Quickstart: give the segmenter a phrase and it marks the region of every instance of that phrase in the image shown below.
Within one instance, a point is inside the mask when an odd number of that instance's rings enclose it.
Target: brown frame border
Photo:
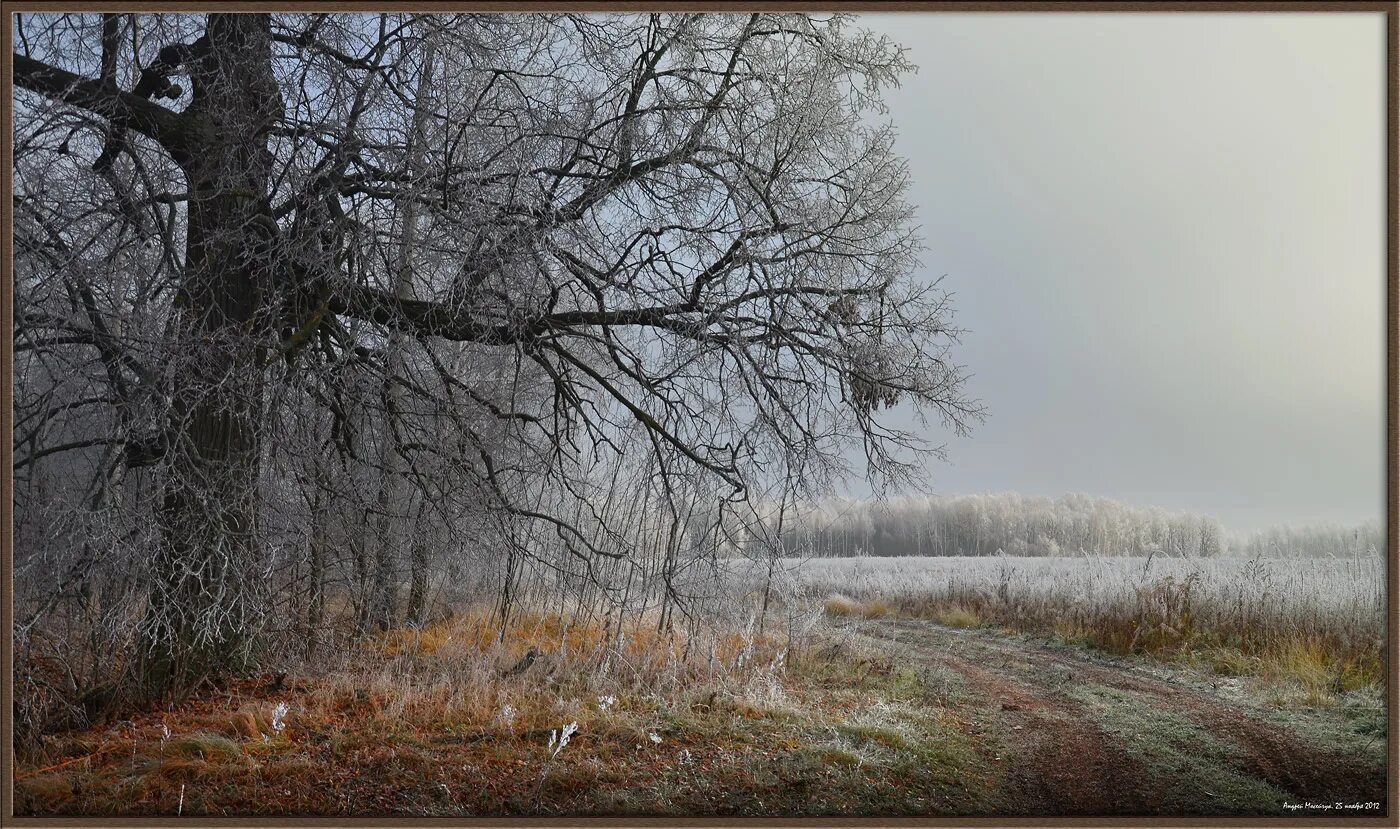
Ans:
[[[227,11],[304,11],[331,8],[338,11],[379,11],[387,8],[426,12],[470,9],[476,11],[652,11],[656,9],[731,12],[760,8],[791,11],[1124,13],[1315,12],[1383,13],[1386,18],[1386,254],[1385,473],[1388,684],[1387,689],[1388,807],[1384,817],[1144,818],[1008,817],[930,818],[462,818],[64,818],[13,817],[13,737],[13,639],[12,573],[13,559],[12,441],[0,442],[0,586],[0,627],[7,633],[0,645],[0,772],[0,819],[14,827],[189,826],[249,827],[258,826],[456,826],[509,827],[548,825],[564,827],[839,826],[921,827],[928,826],[1202,826],[1400,827],[1400,733],[1395,716],[1400,695],[1400,663],[1396,649],[1400,628],[1397,534],[1400,530],[1396,496],[1400,488],[1397,368],[1400,362],[1400,216],[1396,211],[1400,195],[1400,105],[1400,2],[1321,0],[1256,0],[1133,2],[1078,0],[1009,0],[1005,2],[874,1],[696,0],[642,2],[638,0],[560,0],[533,3],[520,0],[448,2],[342,0],[322,3],[311,0],[234,0],[201,6],[165,0],[129,0],[120,4],[88,0],[23,0],[0,3],[4,26],[0,30],[0,89],[5,95],[0,115],[0,186],[7,195],[12,188],[12,39],[9,13],[39,11],[188,11],[212,7]],[[13,372],[12,319],[12,214],[5,211],[0,240],[0,324],[8,334],[0,344],[0,372],[7,380],[0,388],[0,434],[12,435]]]

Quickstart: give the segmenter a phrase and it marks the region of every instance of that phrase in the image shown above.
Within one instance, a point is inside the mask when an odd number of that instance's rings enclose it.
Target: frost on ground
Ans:
[[[1333,707],[1276,707],[1248,683],[1227,693],[1191,670],[1108,656],[986,629],[952,629],[925,620],[884,618],[840,620],[786,660],[780,700],[746,691],[743,682],[665,691],[619,690],[606,708],[582,685],[574,698],[567,683],[551,684],[547,696],[516,688],[517,717],[503,721],[499,708],[464,709],[416,704],[395,707],[390,686],[377,686],[361,697],[351,689],[293,688],[276,694],[296,714],[267,742],[218,731],[230,698],[258,697],[253,683],[201,698],[180,712],[157,712],[56,743],[48,760],[22,763],[15,784],[20,814],[78,814],[95,810],[128,815],[182,814],[489,815],[1294,815],[1286,804],[1344,801],[1378,806],[1360,814],[1382,814],[1385,776],[1384,710],[1354,693]],[[252,707],[264,714],[274,706],[263,700]]]
[[[15,787],[18,812],[28,815],[286,814],[467,816],[472,815],[1281,815],[1295,803],[1383,799],[1385,715],[1378,675],[1378,568],[1364,562],[1018,559],[850,559],[779,563],[771,572],[732,567],[734,601],[696,635],[664,633],[653,623],[613,627],[553,614],[519,614],[503,635],[490,613],[462,614],[418,628],[395,629],[356,644],[334,672],[212,689],[183,705],[48,738],[21,758]]]
[[[1328,704],[1340,693],[1368,689],[1378,694],[1385,677],[1384,562],[1373,558],[1284,559],[1119,557],[1037,558],[991,557],[784,559],[772,569],[789,594],[824,601],[828,617],[919,617],[957,628],[988,627],[1055,636],[1070,644],[1089,645],[1115,654],[1145,654],[1174,662],[1193,662],[1222,677],[1258,676],[1274,679],[1281,695],[1297,694],[1314,704]],[[767,571],[735,561],[730,575],[739,585],[763,584]]]

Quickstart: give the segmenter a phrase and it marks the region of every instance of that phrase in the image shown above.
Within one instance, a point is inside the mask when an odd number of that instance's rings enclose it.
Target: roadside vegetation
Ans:
[[[503,626],[489,606],[362,638],[347,637],[313,661],[200,689],[189,697],[36,738],[17,754],[15,809],[24,815],[497,815],[1256,814],[1279,813],[1281,803],[1341,785],[1364,795],[1384,764],[1385,712],[1368,688],[1329,690],[1324,704],[1305,696],[1296,665],[1286,677],[1299,694],[1271,694],[1262,674],[1235,678],[1228,703],[1207,692],[1213,669],[1164,650],[1135,649],[1149,660],[1092,657],[1065,637],[1019,637],[984,615],[991,607],[834,596],[823,603],[776,590],[761,632],[754,611],[763,594],[752,591],[737,603],[750,612],[714,616],[688,634],[662,632],[651,615],[616,623],[605,617],[521,609]],[[1107,801],[1084,785],[1120,767],[1143,772],[1133,796]],[[1169,686],[1138,671],[1165,654]],[[1287,748],[1281,766],[1261,766],[1261,756]],[[1336,768],[1325,778],[1301,769]]]
[[[1384,563],[1373,559],[1251,560],[1240,559],[1062,558],[1051,559],[859,558],[816,560],[794,567],[793,577],[809,595],[824,596],[827,614],[844,617],[927,619],[954,628],[983,627],[1042,635],[1118,655],[1137,655],[1193,667],[1221,677],[1248,677],[1264,681],[1278,701],[1330,706],[1350,692],[1382,698],[1385,676]]]
[[[488,610],[462,613],[417,629],[396,629],[349,647],[315,670],[269,674],[202,690],[188,700],[77,731],[44,736],[20,753],[15,798],[20,814],[370,814],[773,813],[814,814],[955,812],[984,807],[977,776],[981,761],[944,709],[919,705],[921,680],[877,651],[742,629],[681,636],[636,623],[611,629],[604,620],[580,622],[552,613],[522,612],[503,629]]]

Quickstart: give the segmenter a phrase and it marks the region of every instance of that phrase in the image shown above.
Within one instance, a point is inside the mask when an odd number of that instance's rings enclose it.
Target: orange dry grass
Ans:
[[[475,733],[557,728],[605,695],[617,698],[623,707],[651,706],[682,688],[723,684],[776,661],[786,644],[780,636],[710,630],[691,634],[661,631],[649,617],[631,620],[620,628],[605,617],[575,619],[558,613],[534,610],[515,613],[502,631],[498,618],[487,609],[473,608],[417,629],[395,629],[362,643],[348,658],[349,667],[316,680],[318,692],[304,718],[336,717],[352,711],[392,729],[413,729],[430,723]],[[538,655],[526,668],[522,656],[532,647]]]
[[[597,654],[613,643],[627,656],[639,659],[662,655],[679,641],[684,648],[684,641],[679,634],[664,634],[647,625],[636,625],[624,628],[619,641],[614,641],[617,633],[599,619],[579,620],[556,613],[529,611],[514,614],[503,631],[497,618],[485,610],[470,610],[419,628],[398,628],[382,634],[377,641],[378,650],[385,656],[428,656],[443,652],[455,655],[493,655],[517,658],[532,647],[543,653],[572,655]]]
[[[661,632],[645,617],[618,628],[600,618],[575,620],[550,612],[520,613],[502,630],[489,611],[473,609],[417,629],[392,630],[359,643],[344,654],[337,670],[313,676],[262,677],[208,690],[174,710],[129,714],[131,718],[80,734],[50,737],[18,759],[21,802],[25,813],[171,813],[177,809],[182,785],[186,791],[184,814],[209,813],[220,792],[238,790],[251,799],[272,795],[286,810],[375,809],[376,804],[346,806],[342,801],[392,767],[403,782],[437,778],[436,754],[455,753],[471,764],[500,766],[518,776],[524,762],[535,779],[550,731],[574,720],[587,726],[576,744],[594,756],[641,758],[657,751],[671,759],[683,745],[672,730],[677,717],[709,717],[716,728],[734,718],[761,719],[773,703],[764,695],[787,644],[782,638],[711,630],[686,635]],[[540,654],[529,667],[513,675],[510,670],[530,646]],[[342,778],[328,773],[340,767],[376,771]],[[332,780],[347,791],[324,791]],[[650,738],[658,731],[665,735],[660,745]]]
[[[877,597],[864,601],[859,601],[840,594],[833,594],[824,602],[824,609],[827,615],[835,617],[848,617],[858,615],[865,618],[882,618],[890,615],[895,612],[895,608],[885,599]]]
[[[637,670],[645,672],[666,669],[695,656],[713,656],[718,663],[731,663],[744,651],[774,653],[782,646],[778,636],[720,632],[696,642],[684,633],[659,631],[655,625],[644,622],[625,625],[621,631],[603,619],[574,619],[558,613],[530,611],[513,614],[503,633],[498,620],[487,610],[467,610],[417,629],[405,628],[390,630],[375,639],[372,648],[384,657],[412,658],[430,656],[495,659],[503,670],[514,664],[530,648],[576,667],[581,660],[598,659],[612,652]],[[867,612],[882,616],[890,611],[886,604],[876,601]]]
[[[1377,641],[1278,619],[1254,619],[1244,626],[1227,616],[1203,614],[1191,591],[1192,583],[1168,578],[1146,585],[1121,604],[1099,607],[1080,606],[1053,599],[1037,600],[1023,596],[1010,603],[990,592],[951,595],[925,594],[893,598],[899,616],[930,619],[955,628],[993,624],[1010,632],[1053,633],[1069,641],[1118,654],[1142,654],[1168,660],[1206,663],[1217,673],[1254,676],[1303,688],[1312,704],[1325,704],[1340,692],[1382,687],[1385,670],[1384,651]],[[876,599],[842,599],[838,615],[855,615]],[[831,599],[827,601],[827,613],[835,615]]]
[[[365,644],[338,674],[277,680],[266,676],[204,691],[175,709],[132,714],[132,719],[76,735],[46,738],[45,752],[20,757],[15,803],[22,815],[222,816],[292,814],[424,816],[706,813],[743,797],[756,814],[803,809],[813,794],[782,783],[767,770],[775,760],[809,767],[809,744],[826,738],[850,714],[893,691],[889,668],[874,670],[860,652],[798,650],[793,673],[775,671],[777,641],[710,630],[687,639],[656,634],[654,626],[625,628],[622,648],[606,644],[616,663],[628,640],[667,654],[666,671],[698,671],[698,665],[716,664],[712,682],[667,684],[627,669],[605,671],[582,657],[533,667],[518,678],[501,678],[496,662],[508,650],[493,638],[473,650],[460,646],[481,621],[468,614],[412,636],[396,631]],[[602,626],[558,624],[545,614],[508,628],[519,640],[511,648],[570,645],[586,652],[592,630],[606,639]],[[873,780],[868,772],[832,783],[847,790],[820,807],[822,813],[886,803],[889,794],[907,783],[900,771]],[[549,731],[576,720],[579,728],[567,750],[557,756],[549,750]],[[282,730],[263,738],[279,703],[288,705]],[[840,683],[864,664],[859,690]],[[506,703],[517,712],[510,724],[500,717]],[[782,694],[769,693],[781,681]]]

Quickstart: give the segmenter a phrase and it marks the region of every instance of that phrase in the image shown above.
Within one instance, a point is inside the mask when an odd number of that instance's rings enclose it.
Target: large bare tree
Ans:
[[[665,499],[705,478],[719,497],[740,500],[777,480],[818,491],[863,447],[867,474],[898,479],[935,445],[880,423],[879,412],[901,400],[959,430],[979,414],[948,351],[955,339],[946,293],[914,276],[918,249],[891,127],[879,123],[881,90],[909,69],[897,47],[842,18],[799,15],[24,14],[15,16],[16,452],[19,562],[57,572],[26,621],[85,589],[83,573],[112,548],[136,549],[145,570],[138,673],[150,692],[164,692],[254,660],[282,543],[304,523],[322,570],[332,512],[377,529],[365,540],[346,536],[367,591],[362,624],[393,625],[396,546],[413,548],[410,615],[421,615],[431,534],[502,516],[552,540],[585,565],[626,555],[587,489],[603,456],[649,453]],[[48,550],[82,535],[99,543],[50,560]]]

